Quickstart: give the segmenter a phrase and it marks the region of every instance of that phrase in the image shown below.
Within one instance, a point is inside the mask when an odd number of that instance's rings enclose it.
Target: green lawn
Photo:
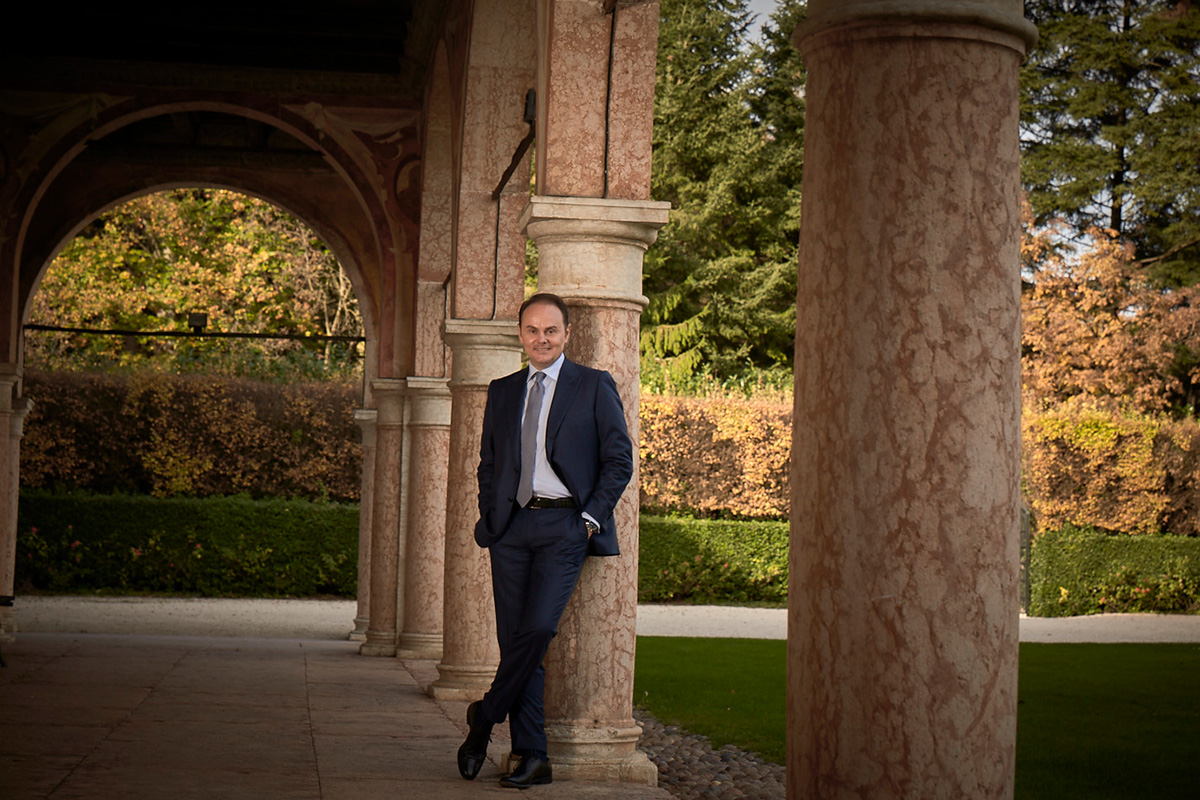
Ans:
[[[718,639],[663,637],[638,637],[634,687],[634,702],[646,708],[665,724],[678,724],[692,732],[709,736],[715,748],[731,742],[776,763],[783,763],[784,755],[786,658],[784,641],[749,639]]]
[[[1025,800],[1176,798],[1200,797],[1200,644],[1022,644],[1020,656],[1016,796]],[[709,736],[716,747],[730,742],[780,764],[784,758],[786,642],[764,640],[639,637],[634,699],[663,722]]]

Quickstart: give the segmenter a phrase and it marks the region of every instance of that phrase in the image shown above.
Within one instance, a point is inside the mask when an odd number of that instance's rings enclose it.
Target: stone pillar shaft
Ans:
[[[354,419],[361,429],[362,449],[362,472],[360,496],[360,527],[359,531],[357,609],[354,628],[348,637],[352,640],[364,641],[369,621],[370,595],[370,555],[372,532],[374,481],[376,450],[375,424],[377,413],[376,409],[359,409],[354,412]]]
[[[618,1],[610,5],[587,0],[540,0],[538,7],[538,107],[537,158],[538,190],[541,195],[647,199],[650,193],[651,141],[659,7],[657,0]]]
[[[615,512],[621,556],[609,558],[589,558],[548,653],[545,701],[549,747],[557,778],[657,784],[657,769],[636,747],[640,731],[631,713],[636,632],[638,541],[638,494],[636,449],[638,439],[639,383],[638,331],[640,314],[647,301],[641,294],[642,257],[667,219],[669,204],[644,201],[533,197],[522,218],[528,234],[539,250],[539,290],[560,294],[571,310],[569,358],[612,373],[622,398],[635,453],[635,473]]]
[[[443,652],[437,680],[428,688],[431,695],[439,699],[480,700],[491,684],[499,658],[488,554],[474,541],[474,528],[479,516],[477,474],[487,387],[492,380],[515,371],[520,367],[520,348],[515,320],[448,320],[445,324],[445,338],[452,351],[451,410],[445,544]]]
[[[451,399],[446,379],[411,377],[407,380],[409,401],[408,428],[408,469],[405,577],[403,589],[405,610],[398,653],[401,657],[436,659],[442,656],[443,606],[447,485],[450,438]]]
[[[14,369],[0,373],[0,641],[10,641],[17,628],[14,606],[17,516],[19,497],[19,468],[20,442],[23,432],[23,422],[32,404],[27,398],[14,398],[19,379]]]
[[[787,768],[789,798],[943,798],[1012,796],[1015,759],[1019,486],[1018,66],[1032,27],[1022,21],[1020,2],[816,2],[794,37],[808,62],[806,150],[799,262],[791,524]]]
[[[403,614],[398,596],[398,579],[403,570],[404,549],[400,534],[400,500],[401,496],[405,381],[396,379],[375,379],[371,383],[377,405],[375,426],[376,446],[371,526],[369,623],[360,654],[376,656],[394,656],[396,651],[397,621]]]

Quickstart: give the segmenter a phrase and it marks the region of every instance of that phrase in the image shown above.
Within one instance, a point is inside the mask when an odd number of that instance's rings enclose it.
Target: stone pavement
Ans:
[[[490,762],[473,783],[456,774],[456,751],[465,733],[465,703],[434,701],[422,689],[437,676],[433,662],[360,657],[355,643],[345,641],[24,632],[2,647],[7,667],[0,670],[0,796],[6,800],[108,800],[243,800],[450,800],[519,793],[499,786],[498,759],[507,748],[502,740],[493,742]],[[529,791],[540,800],[669,799],[665,789],[562,781]]]
[[[18,602],[19,634],[1,647],[8,668],[0,669],[0,800],[109,800],[234,800],[267,798],[285,800],[451,800],[520,793],[498,786],[499,759],[506,750],[506,726],[497,727],[489,764],[473,783],[457,775],[454,756],[465,733],[465,703],[433,700],[422,689],[436,678],[435,662],[358,656],[356,643],[345,640],[356,606],[349,601],[200,600],[151,598],[21,597]],[[1021,641],[1200,641],[1200,616],[1106,615],[1086,618],[1020,619]],[[668,606],[643,606],[639,608],[639,635],[785,637],[785,610]],[[670,799],[665,789],[562,781],[526,793],[535,800]]]

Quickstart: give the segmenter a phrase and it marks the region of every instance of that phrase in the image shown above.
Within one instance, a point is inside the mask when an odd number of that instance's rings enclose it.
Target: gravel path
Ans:
[[[787,792],[784,766],[770,763],[733,745],[726,745],[719,749],[713,749],[707,737],[684,733],[676,726],[665,726],[641,708],[635,710],[635,718],[643,725],[643,735],[639,747],[659,769],[659,786],[682,800],[783,800]]]

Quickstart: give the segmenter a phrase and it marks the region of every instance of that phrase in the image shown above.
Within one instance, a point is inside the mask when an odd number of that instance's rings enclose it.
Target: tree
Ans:
[[[1039,225],[1057,217],[1069,223],[1077,240],[1091,228],[1109,229],[1134,246],[1134,259],[1160,283],[1178,286],[1200,282],[1200,11],[1188,0],[1034,0],[1026,3],[1027,14],[1039,26],[1040,38],[1021,71],[1022,178]]]
[[[210,331],[271,334],[360,335],[363,326],[349,284],[332,255],[304,224],[267,202],[223,190],[181,189],[138,197],[100,216],[63,249],[32,299],[31,322],[71,327],[186,331],[189,312],[206,312]],[[325,345],[305,349],[289,342],[270,340],[188,339],[140,337],[133,340],[85,334],[31,332],[27,338],[27,362],[47,368],[166,364],[176,371],[214,368],[239,374],[276,373],[283,362],[312,376],[355,361],[355,349]]]
[[[652,302],[643,317],[642,350],[644,358],[664,366],[677,380],[705,370],[722,379],[767,366],[790,365],[793,351],[796,272],[795,260],[800,159],[798,124],[802,124],[802,72],[790,54],[793,48],[780,31],[802,6],[792,1],[772,17],[763,46],[751,47],[744,41],[750,18],[744,0],[663,0],[661,11],[655,109],[652,197],[672,202],[672,218],[645,260],[645,289]]]
[[[1183,356],[1183,344],[1200,336],[1200,286],[1169,289],[1152,284],[1133,258],[1133,246],[1108,231],[1090,230],[1091,247],[1083,253],[1073,254],[1054,244],[1055,233],[1043,230],[1028,234],[1023,247],[1027,277],[1022,300],[1023,383],[1026,391],[1039,401],[1057,403],[1080,395],[1143,413],[1168,412],[1193,415],[1200,406],[1200,361]]]

